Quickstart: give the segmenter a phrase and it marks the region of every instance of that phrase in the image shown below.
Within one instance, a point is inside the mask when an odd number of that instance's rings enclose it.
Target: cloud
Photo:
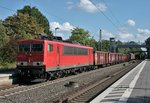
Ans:
[[[131,27],[135,26],[135,21],[131,19],[130,18],[127,22],[128,27],[129,26],[133,26]]]
[[[72,2],[67,2],[68,5],[68,7],[67,7],[68,9],[77,8],[85,11],[90,13],[98,12],[98,9],[100,10],[103,11],[103,12],[106,11],[107,8],[106,5],[104,3],[98,3],[98,4],[96,4],[96,8],[95,5],[92,4],[92,2],[90,0],[80,0],[80,2],[78,4],[73,4]],[[97,8],[99,8],[97,9]]]
[[[127,32],[123,31],[120,31],[116,37],[118,38],[116,39],[118,39],[125,42],[126,41],[135,41],[136,40],[136,36],[133,34],[126,31]]]
[[[107,39],[108,40],[112,37],[114,37],[114,35],[110,32],[106,30],[102,30],[102,39]]]
[[[146,36],[150,36],[150,30],[148,29],[144,29],[138,28],[137,30],[140,35]]]
[[[71,31],[72,30],[76,27],[72,25],[68,22],[64,22],[66,23],[61,24],[58,22],[51,22],[50,25],[50,27],[52,31],[54,34],[55,36],[55,28],[59,28],[57,31],[57,36],[61,36],[64,40],[70,38],[68,37],[72,34],[70,33]]]
[[[142,29],[138,28],[137,31],[134,32],[134,34],[129,32],[130,31],[126,31],[124,30],[120,31],[116,37],[120,40],[123,41],[134,41],[139,42],[137,41],[145,42],[145,41],[150,35],[150,30],[148,29]]]
[[[55,28],[59,28],[58,31],[69,32],[74,28],[76,27],[72,25],[68,22],[64,22],[66,23],[61,24],[58,22],[51,22],[50,25],[52,31],[55,31]]]
[[[144,29],[138,28],[137,31],[138,32],[137,35],[137,39],[140,41],[145,42],[145,41],[149,36],[150,38],[150,30],[148,29]]]
[[[149,37],[147,36],[142,35],[138,34],[137,34],[136,36],[136,40],[141,42],[145,42],[145,40]]]
[[[115,37],[113,33],[112,33],[107,30],[102,30],[102,40],[108,40],[112,37]],[[99,31],[97,31],[96,35],[93,35],[96,41],[99,41],[100,37],[99,36]]]
[[[78,6],[81,9],[87,12],[90,12],[90,13],[97,12],[98,10],[97,8],[99,8],[101,11],[106,11],[107,8],[106,5],[102,3],[98,3],[98,4],[96,4],[96,7],[95,7],[90,0],[80,0],[80,3],[78,4]],[[97,7],[97,8],[96,8]]]

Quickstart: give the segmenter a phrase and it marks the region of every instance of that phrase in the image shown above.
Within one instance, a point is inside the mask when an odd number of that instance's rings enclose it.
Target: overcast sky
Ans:
[[[105,39],[109,39],[110,37],[114,37],[118,40],[125,41],[134,41],[139,42],[137,41],[143,42],[147,38],[150,36],[150,12],[149,14],[150,6],[150,0],[92,0],[92,2],[89,0],[0,0],[0,19],[4,20],[6,17],[15,14],[17,9],[21,9],[22,8],[26,5],[35,6],[48,18],[51,28],[53,32],[56,27],[57,27],[61,28],[57,30],[57,35],[61,36],[65,39],[69,38],[70,34],[70,32],[73,28],[78,27],[84,28],[84,29],[89,31],[92,36],[97,40],[98,40],[99,36],[99,30],[101,27],[102,31],[102,38]]]

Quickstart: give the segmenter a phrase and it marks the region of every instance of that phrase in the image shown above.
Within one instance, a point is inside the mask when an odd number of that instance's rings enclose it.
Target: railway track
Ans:
[[[75,98],[79,99],[78,94],[83,94],[79,96],[82,97],[83,97],[84,92],[88,95],[86,91],[88,91],[88,89],[83,90],[83,88],[88,87],[88,88],[90,87],[86,86],[90,84],[88,83],[95,84],[93,83],[101,79],[106,80],[111,77],[114,77],[109,75],[112,74],[117,71],[123,69],[119,67],[128,67],[128,65],[130,66],[132,65],[127,63],[126,62],[127,66],[123,66],[123,64],[116,65],[108,67],[101,69],[99,69],[89,72],[82,73],[78,75],[75,75],[67,77],[61,78],[51,81],[49,81],[42,83],[31,85],[25,85],[17,86],[3,90],[0,90],[0,102],[4,102],[9,99],[15,102],[22,102],[22,100],[27,100],[24,102],[33,102],[33,100],[36,101],[45,103],[45,101],[49,101],[47,102],[50,103],[54,100],[62,95],[64,95],[69,93],[72,95],[68,96],[68,100],[73,101],[77,100]],[[80,85],[77,88],[79,91],[77,91],[73,88],[68,88],[64,86],[64,84],[69,82],[70,81],[78,81],[78,82]],[[40,99],[44,97],[44,96],[48,96],[46,99],[48,100]],[[96,78],[95,81],[91,82],[94,78]],[[71,92],[75,94],[76,94],[76,96],[71,94]],[[81,89],[82,93],[78,93]],[[80,84],[84,81],[85,84]],[[73,90],[75,90],[75,91],[74,93]],[[99,74],[100,72],[102,74]],[[36,91],[36,96],[35,94]],[[78,103],[77,101],[76,103]],[[99,73],[98,72],[99,70]],[[98,74],[95,74],[96,73]],[[40,93],[37,93],[38,92]],[[21,98],[23,99],[20,99]],[[15,99],[17,100],[14,100]]]
[[[25,85],[17,85],[7,86],[6,84],[6,87],[0,90],[0,98],[4,98],[12,95],[20,94],[21,93],[30,91],[36,89],[50,85],[56,83],[70,79],[78,77],[78,75],[72,75],[72,76],[61,78],[54,80],[41,83],[30,85],[31,84]],[[81,75],[79,76],[84,75],[89,72],[84,72],[86,73],[80,74]]]
[[[113,74],[112,74],[105,78],[91,85],[86,87],[85,89],[85,87],[81,89],[80,87],[80,89],[75,91],[71,93],[69,93],[65,96],[67,96],[67,98],[63,97],[66,98],[62,100],[63,102],[70,103],[88,103],[95,97],[105,89],[113,83],[124,75],[137,65],[139,63],[136,63],[132,65],[127,66],[129,67],[121,68],[123,69],[119,71]]]

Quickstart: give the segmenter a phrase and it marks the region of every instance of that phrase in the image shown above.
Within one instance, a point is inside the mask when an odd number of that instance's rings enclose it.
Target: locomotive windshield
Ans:
[[[43,44],[41,43],[23,43],[19,44],[19,46],[18,51],[21,52],[42,52],[43,50]]]
[[[31,52],[42,52],[43,50],[43,44],[39,43],[38,44],[36,43],[32,44],[31,45]]]
[[[23,44],[19,44],[19,52],[30,52],[30,44],[28,43],[21,43]]]

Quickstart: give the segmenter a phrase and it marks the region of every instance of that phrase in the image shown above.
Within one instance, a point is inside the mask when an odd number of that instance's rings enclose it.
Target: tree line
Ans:
[[[27,5],[28,6],[24,6],[24,8],[17,10],[15,14],[6,18],[5,20],[0,20],[0,63],[3,64],[4,62],[8,62],[10,63],[15,61],[16,59],[17,45],[16,41],[19,39],[33,39],[38,37],[38,34],[42,34],[42,33],[46,34],[51,38],[53,35],[52,30],[51,32],[50,27],[48,19],[35,7],[31,7]],[[85,30],[82,28],[77,27],[73,29],[71,33],[71,37],[66,41],[76,42],[80,43],[80,44],[93,47],[96,50],[98,50],[99,41],[97,41],[90,35],[89,31]],[[109,51],[109,40],[102,40],[102,51]],[[127,50],[122,49],[118,50],[123,53],[127,53],[128,52],[132,50],[130,49],[125,49]],[[117,41],[116,44],[124,44],[120,41]],[[148,41],[150,41],[149,38]]]

